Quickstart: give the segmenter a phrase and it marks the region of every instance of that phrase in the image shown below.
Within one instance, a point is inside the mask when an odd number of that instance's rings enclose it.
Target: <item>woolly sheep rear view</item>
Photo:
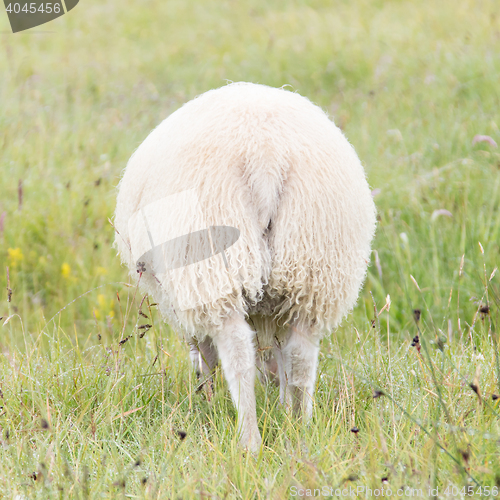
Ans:
[[[238,414],[238,428],[241,445],[251,450],[258,450],[262,442],[257,423],[254,387],[258,350],[277,361],[281,401],[297,415],[311,418],[320,338],[331,331],[354,306],[365,277],[375,225],[375,209],[362,166],[352,146],[322,110],[297,93],[249,83],[236,83],[207,92],[184,105],[160,124],[139,147],[129,161],[119,186],[115,218],[116,246],[130,272],[159,305],[163,317],[189,341],[194,368],[208,378],[219,358]]]

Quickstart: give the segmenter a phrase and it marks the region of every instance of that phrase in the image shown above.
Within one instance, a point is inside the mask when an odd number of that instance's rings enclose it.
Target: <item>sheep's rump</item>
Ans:
[[[255,84],[235,83],[206,93],[187,103],[161,123],[144,141],[130,159],[120,183],[115,218],[116,246],[135,277],[142,270],[141,284],[161,306],[167,320],[194,336],[220,326],[224,317],[232,310],[272,317],[283,324],[299,322],[324,332],[335,327],[354,305],[365,276],[375,224],[375,209],[362,166],[354,150],[342,133],[320,108],[296,93]],[[221,251],[217,251],[216,234],[212,228],[233,228]],[[147,254],[154,266],[147,270],[138,256]],[[160,252],[150,249],[169,240]],[[203,251],[192,253],[198,240]],[[183,235],[195,234],[187,243]],[[175,252],[178,258],[169,258],[168,252]],[[191,253],[199,258],[184,258]]]

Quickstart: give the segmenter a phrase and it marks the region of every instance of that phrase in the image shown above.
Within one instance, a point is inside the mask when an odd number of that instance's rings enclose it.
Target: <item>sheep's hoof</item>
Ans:
[[[262,441],[259,431],[257,434],[253,434],[249,439],[240,439],[240,444],[243,449],[253,454],[259,453],[261,447]]]

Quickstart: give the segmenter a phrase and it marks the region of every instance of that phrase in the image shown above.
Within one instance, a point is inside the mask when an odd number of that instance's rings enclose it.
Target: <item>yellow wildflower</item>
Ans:
[[[98,300],[99,307],[102,309],[106,308],[107,302],[106,298],[104,294],[99,294],[97,298]]]
[[[71,273],[71,268],[69,264],[65,262],[64,262],[61,267],[61,272],[63,277],[68,279]]]
[[[110,316],[109,317],[114,319],[115,313],[113,309],[113,299],[108,300],[104,294],[100,294],[97,296],[98,308],[94,309],[94,313],[97,319],[99,319],[104,316]],[[109,311],[107,315],[104,312],[109,309]]]
[[[8,258],[10,266],[15,267],[17,267],[18,263],[22,261],[24,258],[24,256],[20,248],[9,248],[8,251]]]

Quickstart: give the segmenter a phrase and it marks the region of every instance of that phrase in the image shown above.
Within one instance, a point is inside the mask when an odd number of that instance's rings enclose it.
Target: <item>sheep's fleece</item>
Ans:
[[[234,83],[205,93],[184,105],[153,130],[129,160],[119,187],[114,224],[116,231],[115,245],[131,273],[158,304],[165,319],[190,341],[192,360],[202,373],[208,375],[219,357],[238,411],[241,444],[255,451],[261,444],[256,421],[253,391],[256,350],[275,356],[281,385],[280,397],[296,411],[305,410],[306,417],[311,415],[319,339],[332,330],[353,307],[366,274],[377,215],[363,168],[351,144],[321,109],[297,93],[250,83]]]

